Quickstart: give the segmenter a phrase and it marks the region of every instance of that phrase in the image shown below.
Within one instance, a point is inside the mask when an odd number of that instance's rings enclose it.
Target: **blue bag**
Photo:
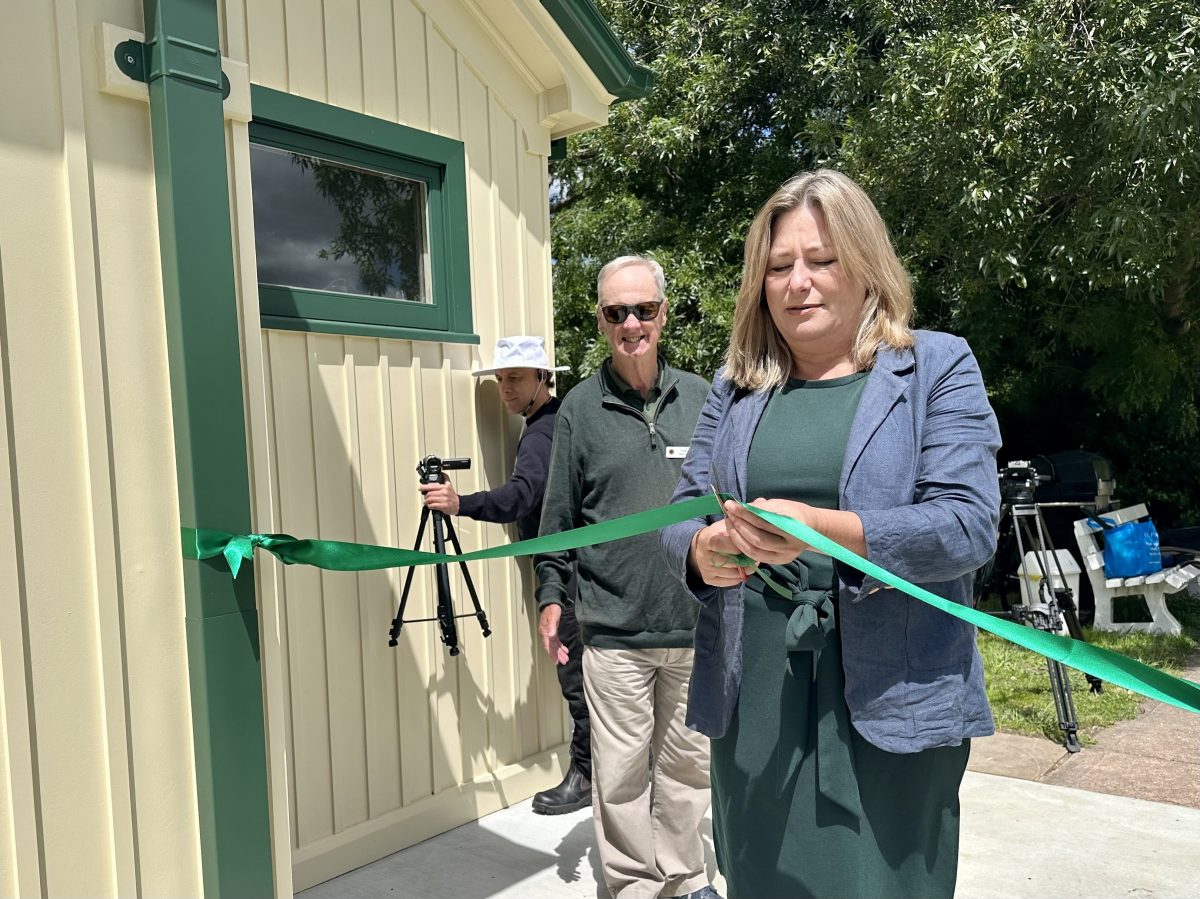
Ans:
[[[1158,534],[1152,520],[1134,521],[1118,524],[1109,518],[1090,516],[1091,520],[1099,524],[1103,533],[1103,554],[1105,574],[1110,578],[1122,578],[1148,575],[1163,569]]]

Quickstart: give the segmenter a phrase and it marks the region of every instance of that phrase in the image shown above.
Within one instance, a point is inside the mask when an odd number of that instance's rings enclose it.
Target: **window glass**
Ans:
[[[259,284],[389,298],[417,303],[431,303],[426,185],[421,181],[324,160],[317,157],[252,143],[250,149]]]

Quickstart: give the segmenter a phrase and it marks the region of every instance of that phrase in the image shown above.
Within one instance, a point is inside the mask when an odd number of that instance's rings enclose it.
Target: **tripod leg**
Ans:
[[[1054,588],[1054,582],[1050,580],[1050,590],[1054,608],[1061,617],[1069,636],[1080,641],[1086,640],[1079,622],[1073,593],[1068,586],[1064,570],[1049,536],[1049,530],[1042,516],[1040,508],[1035,505],[1036,521],[1040,541],[1047,551],[1048,560],[1053,564],[1054,574],[1061,588]],[[1092,674],[1085,675],[1091,692],[1096,694],[1103,693],[1103,682]],[[1050,571],[1044,571],[1043,576],[1050,576]],[[1052,623],[1057,627],[1058,621]]]
[[[459,565],[470,597],[472,601],[475,613],[481,627],[483,637],[489,637],[491,632],[486,615],[482,607],[466,563],[460,561]],[[447,518],[445,522],[447,536],[456,554],[462,555],[462,549],[452,522]]]
[[[398,645],[398,638],[403,625],[403,615],[407,604],[409,593],[416,569],[410,565],[407,571],[397,612],[392,622],[389,634],[389,646],[394,647]],[[418,529],[413,549],[419,550],[430,511],[429,507],[423,507]]]
[[[1067,672],[1060,662],[1047,659],[1047,667],[1050,678],[1059,726],[1063,732],[1064,745],[1069,753],[1078,752],[1081,748],[1077,733],[1078,723],[1070,684]]]
[[[1068,596],[1062,612],[1069,635],[1073,638],[1082,642],[1086,642],[1085,636],[1082,629],[1073,600]],[[1084,674],[1089,686],[1090,692],[1097,694],[1103,693],[1103,683],[1101,679],[1091,674]]]
[[[437,616],[441,632],[442,642],[446,645],[451,656],[456,656],[460,653],[454,611],[452,602],[447,564],[441,563],[435,566],[438,601],[437,606]],[[445,543],[443,525],[447,521],[443,512],[433,511],[433,527],[435,552],[442,555],[445,551]]]
[[[1006,502],[1002,504],[998,530],[997,549],[991,560],[981,570],[985,585],[981,592],[989,590],[998,597],[1002,612],[1010,614],[1014,611],[1009,592],[1012,576],[1008,573],[1015,557],[1018,566],[1022,551],[1017,526],[1017,522],[1012,504]]]
[[[1019,554],[1018,564],[1024,569],[1027,554],[1026,546],[1032,550],[1035,566],[1040,579],[1039,584],[1044,582],[1047,573],[1043,569],[1041,554],[1041,543],[1035,537],[1026,515],[1022,515],[1016,520],[1018,538]],[[1025,575],[1020,578],[1020,590],[1023,602],[1027,609],[1033,609],[1038,603],[1040,588],[1035,589],[1030,578],[1031,572],[1025,570]]]

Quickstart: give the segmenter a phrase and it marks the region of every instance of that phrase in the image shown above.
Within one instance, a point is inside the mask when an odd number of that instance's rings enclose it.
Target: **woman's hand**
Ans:
[[[728,535],[726,520],[722,520],[697,531],[692,540],[688,556],[688,565],[691,571],[705,583],[715,587],[729,587],[738,585],[744,582],[748,576],[748,571],[733,564],[731,557],[737,555],[738,551]]]
[[[788,563],[809,548],[807,544],[769,524],[733,501],[725,501],[724,506],[727,535],[736,551],[761,563]],[[749,504],[753,507],[788,516],[815,528],[816,509],[804,503],[776,499],[770,500],[760,498]]]

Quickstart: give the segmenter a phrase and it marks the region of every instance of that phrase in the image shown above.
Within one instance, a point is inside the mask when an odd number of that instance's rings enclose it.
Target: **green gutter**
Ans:
[[[542,5],[554,20],[607,90],[619,100],[630,100],[648,96],[656,75],[649,69],[636,63],[596,8],[592,0],[541,0]]]
[[[145,62],[149,93],[180,515],[184,527],[213,522],[232,529],[250,528],[250,500],[221,85],[217,0],[145,0]],[[205,897],[264,897],[274,895],[258,621],[253,573],[234,581],[213,564],[184,561],[183,575],[203,884]]]

